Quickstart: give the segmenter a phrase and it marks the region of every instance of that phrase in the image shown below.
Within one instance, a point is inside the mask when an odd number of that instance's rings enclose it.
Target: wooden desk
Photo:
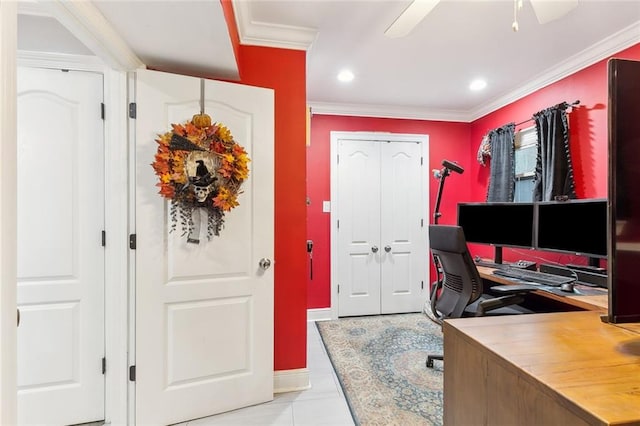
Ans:
[[[561,296],[541,290],[533,292],[536,294],[547,299],[551,299],[564,304],[574,306],[586,310],[591,310],[595,311],[606,312],[608,308],[608,291],[602,288],[602,294],[598,295],[585,295]],[[493,268],[477,266],[477,268],[481,278],[495,282],[495,283],[508,285],[514,283],[507,278],[492,274]]]
[[[454,319],[444,321],[444,425],[640,425],[640,324],[615,325],[603,323],[598,312],[582,311],[558,313]]]

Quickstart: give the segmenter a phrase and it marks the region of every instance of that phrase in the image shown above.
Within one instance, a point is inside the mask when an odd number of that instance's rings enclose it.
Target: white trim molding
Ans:
[[[282,370],[274,371],[274,393],[281,393],[306,390],[311,388],[309,372],[308,368],[300,368],[302,369]]]
[[[16,90],[17,5],[16,1],[0,1],[0,345],[2,349],[0,353],[0,424],[7,425],[17,424],[17,336],[16,315],[17,311],[16,294],[17,257],[16,253],[17,239],[17,191],[16,187],[17,165],[17,95]]]
[[[80,40],[109,66],[115,70],[124,71],[133,70],[144,67],[143,63],[119,34],[109,23],[98,9],[89,1],[71,1],[54,0],[50,1],[37,2],[44,9],[40,15],[48,15],[55,18],[72,34]],[[27,13],[39,13],[30,8]]]
[[[334,103],[317,102],[309,101],[308,104],[311,108],[311,114],[368,117],[424,120],[458,122],[468,122],[469,117],[467,113],[451,110],[436,110],[428,108],[420,107],[397,106],[385,105]]]
[[[307,321],[315,322],[316,321],[324,321],[332,319],[332,313],[331,308],[319,308],[315,309],[307,309]]]
[[[103,61],[99,57],[88,55],[80,55],[51,52],[18,51],[17,54],[18,65],[21,66],[38,68],[69,69],[92,72],[104,73],[106,69]]]
[[[259,46],[291,49],[298,50],[308,50],[317,37],[318,33],[317,29],[312,28],[292,26],[256,21],[252,19],[250,2],[242,0],[232,0],[232,6],[233,6],[237,29],[241,44]]]

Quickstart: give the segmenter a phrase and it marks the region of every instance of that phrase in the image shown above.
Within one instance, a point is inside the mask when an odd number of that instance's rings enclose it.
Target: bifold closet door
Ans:
[[[417,312],[421,309],[423,301],[422,295],[427,262],[422,234],[424,224],[422,207],[422,174],[421,147],[419,142],[394,142],[381,144],[382,153],[381,174],[381,215],[380,242],[382,247],[381,280],[381,313]]]
[[[339,207],[337,273],[339,316],[348,316],[419,311],[423,302],[422,294],[423,278],[426,259],[422,234],[422,167],[421,154],[422,148],[419,142],[396,142],[361,140],[340,140],[338,144],[338,203]]]
[[[381,254],[379,244],[381,218],[380,213],[381,192],[380,187],[380,143],[362,140],[339,140],[338,178],[338,203],[340,210],[338,228],[338,299],[340,316],[354,316],[380,313],[381,276],[380,267]]]

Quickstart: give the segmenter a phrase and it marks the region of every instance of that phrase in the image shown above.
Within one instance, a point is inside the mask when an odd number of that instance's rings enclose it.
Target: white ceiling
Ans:
[[[640,41],[640,0],[581,0],[576,8],[560,19],[540,25],[528,0],[518,14],[519,32],[512,31],[514,5],[511,0],[442,0],[407,37],[388,39],[383,33],[411,1],[407,0],[357,0],[353,1],[305,0],[233,0],[241,43],[307,50],[307,99],[315,112],[462,121],[471,121],[531,92]],[[139,59],[150,68],[195,75],[202,74],[229,79],[237,79],[238,72],[219,0],[152,1],[148,0],[95,0],[89,3]],[[50,21],[46,26],[23,1],[19,26],[19,47],[24,50],[51,49],[54,36],[44,36],[44,29],[54,26]],[[87,14],[87,1],[81,9],[75,2],[44,1],[32,2],[40,4],[95,52],[105,43],[88,43],[82,33],[92,28],[78,29],[74,22],[60,18],[61,9],[71,10],[72,14]],[[355,80],[349,84],[337,82],[336,74],[346,66],[354,72]],[[477,77],[486,78],[488,85],[483,92],[469,92],[468,84]]]

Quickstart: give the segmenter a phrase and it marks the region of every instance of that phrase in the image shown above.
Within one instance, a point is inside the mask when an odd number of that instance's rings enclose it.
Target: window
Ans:
[[[515,136],[515,187],[514,202],[533,202],[533,192],[535,180],[535,170],[537,154],[537,135],[535,126],[518,131]]]

